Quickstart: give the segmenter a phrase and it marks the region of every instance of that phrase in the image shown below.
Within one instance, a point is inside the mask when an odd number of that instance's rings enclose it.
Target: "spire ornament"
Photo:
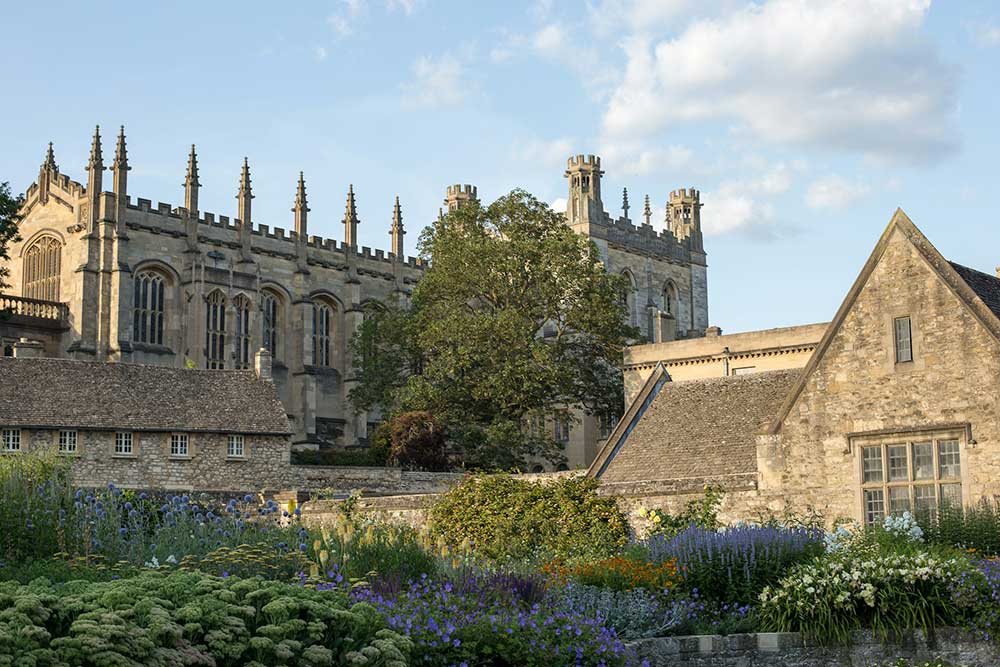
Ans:
[[[49,142],[45,158],[42,165],[42,169],[58,173],[59,169],[55,161],[53,143]]]
[[[350,184],[345,209],[344,223],[345,227],[345,233],[344,242],[346,246],[356,247],[357,243],[357,226],[359,222],[357,215],[355,200],[353,189],[353,184]]]
[[[623,217],[625,220],[629,220],[628,212],[630,207],[629,204],[627,188],[623,188],[623,200],[622,205]]]
[[[403,239],[405,232],[402,220],[402,213],[399,198],[400,197],[396,196],[393,211],[392,224],[390,232],[391,240],[391,251],[397,259],[404,259]]]
[[[294,212],[294,229],[300,241],[305,241],[307,237],[307,215],[310,210],[308,207],[303,171],[300,171],[294,204],[292,211]]]
[[[192,144],[189,156],[186,174],[184,183],[185,195],[185,207],[194,218],[198,218],[198,204],[200,183],[199,178],[195,144]]]
[[[89,160],[87,167],[88,171],[96,170],[100,172],[104,170],[100,132],[100,128],[98,124],[95,128]],[[51,152],[51,143],[50,150]]]
[[[645,202],[643,214],[645,219],[645,224],[650,225],[652,211],[651,211],[649,195],[647,193],[645,196]]]

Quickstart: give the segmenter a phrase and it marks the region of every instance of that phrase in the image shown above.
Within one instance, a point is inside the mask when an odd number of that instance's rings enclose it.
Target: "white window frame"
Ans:
[[[58,432],[57,437],[58,453],[62,455],[74,455],[78,453],[78,431],[74,430],[64,430]]]
[[[4,453],[17,453],[21,451],[21,429],[13,428],[6,428],[0,431],[0,450]]]
[[[227,459],[242,459],[246,458],[246,451],[245,436],[241,434],[231,434],[228,436],[227,447]]]
[[[930,511],[932,515],[937,512],[947,494],[957,492],[957,502],[964,503],[965,480],[963,463],[965,458],[968,428],[921,430],[897,434],[886,434],[875,437],[859,437],[853,440],[860,489],[861,519],[866,524],[893,514],[897,515],[905,511]],[[929,446],[931,451],[929,474],[920,472],[916,464],[916,448]],[[905,452],[905,469],[901,466],[890,466],[890,450],[898,462],[900,451]],[[868,471],[871,475],[866,479],[866,455],[871,463],[876,460],[875,452],[880,456],[878,471],[871,465]],[[957,474],[942,475],[953,457],[958,468]],[[955,447],[953,452],[942,451],[944,446]],[[917,508],[919,498],[928,504]],[[894,509],[893,500],[899,503]],[[880,505],[882,509],[876,510],[875,505]]]
[[[123,457],[135,457],[134,436],[133,432],[124,431],[119,431],[115,433],[114,456]]]
[[[189,458],[190,454],[189,441],[189,436],[185,433],[174,433],[170,435],[170,458]]]

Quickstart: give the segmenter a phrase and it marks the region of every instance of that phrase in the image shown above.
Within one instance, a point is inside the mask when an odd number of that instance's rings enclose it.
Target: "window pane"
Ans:
[[[872,523],[884,516],[884,493],[882,489],[871,489],[864,491],[865,518],[867,523]]]
[[[933,447],[931,442],[913,444],[913,461],[914,479],[918,480],[933,479],[934,475],[933,456]]]
[[[915,509],[919,511],[926,510],[933,511],[936,507],[935,491],[933,485],[921,485],[914,487],[914,491]]]
[[[898,515],[910,510],[909,487],[891,487],[889,490],[889,512],[894,515]]]
[[[888,477],[889,481],[904,481],[908,480],[907,454],[907,449],[906,445],[892,445],[887,447],[888,467]]]
[[[956,478],[960,478],[959,444],[957,440],[938,441],[939,477],[943,479]]]
[[[962,497],[961,484],[940,484],[941,502],[942,506],[947,506],[953,508],[962,508]]]
[[[909,316],[908,317],[896,318],[894,322],[895,332],[895,341],[896,363],[912,361],[911,332],[911,325]]]
[[[874,447],[864,447],[862,451],[863,455],[863,481],[866,483],[879,482],[883,482],[882,448],[879,446]]]

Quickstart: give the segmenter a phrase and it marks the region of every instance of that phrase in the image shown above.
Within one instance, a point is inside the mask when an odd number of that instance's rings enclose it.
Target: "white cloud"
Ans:
[[[671,126],[688,121],[721,121],[733,124],[733,129],[765,142],[846,150],[877,159],[929,161],[957,147],[954,126],[956,71],[943,63],[922,31],[930,0],[849,0],[805,2],[798,0],[770,0],[712,17],[692,20],[676,37],[657,41],[637,34],[623,42],[627,61],[625,74],[611,98],[604,117],[604,132],[610,140],[648,140]]]
[[[568,202],[566,198],[558,198],[554,200],[548,205],[553,211],[561,213],[565,213],[567,209]]]
[[[464,79],[465,70],[462,64],[451,55],[445,55],[437,59],[427,56],[419,57],[412,66],[413,79],[401,85],[402,105],[406,108],[439,108],[460,105],[465,100],[469,85]]]
[[[537,164],[546,167],[553,167],[564,166],[568,158],[574,154],[575,141],[569,138],[560,138],[548,141],[538,140],[531,140],[518,144],[514,149],[514,157],[522,161]]]
[[[389,11],[394,11],[399,10],[408,16],[413,14],[420,2],[420,0],[386,0],[386,6]]]
[[[675,171],[693,167],[695,152],[686,146],[676,145],[659,146],[652,143],[621,141],[602,143],[600,153],[607,163],[615,165],[615,171],[626,175],[641,176],[667,171]]]
[[[317,60],[322,61],[326,60],[328,56],[328,52],[326,48],[321,46],[316,46],[318,47],[314,47],[314,54]]]
[[[832,175],[814,181],[808,186],[805,197],[806,204],[811,208],[816,209],[830,208],[837,209],[844,208],[871,194],[871,186],[861,182],[850,182],[837,175]]]
[[[991,47],[1000,46],[1000,26],[996,21],[990,20],[976,22],[967,24],[968,29],[976,43],[984,47]]]

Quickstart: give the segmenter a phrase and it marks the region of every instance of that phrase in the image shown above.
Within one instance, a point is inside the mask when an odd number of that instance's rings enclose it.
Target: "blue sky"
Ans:
[[[94,124],[101,124],[108,157],[117,125],[126,124],[131,165],[129,194],[178,204],[189,145],[198,145],[202,209],[233,217],[241,158],[248,155],[253,177],[255,222],[290,228],[297,172],[306,172],[312,234],[343,239],[342,216],[348,183],[355,184],[364,245],[387,248],[393,197],[400,195],[411,255],[422,225],[436,215],[448,183],[474,183],[485,200],[520,186],[557,205],[565,196],[564,159],[574,153],[598,153],[604,158],[606,209],[617,216],[622,186],[629,187],[635,220],[643,194],[650,194],[659,221],[670,189],[693,186],[701,189],[709,266],[710,321],[730,332],[830,319],[896,206],[902,207],[948,258],[988,272],[999,264],[996,154],[1000,143],[1000,7],[985,1],[874,0],[792,1],[623,0],[491,2],[436,2],[432,0],[335,0],[290,3],[214,2],[95,2],[4,3],[5,39],[1,42],[4,148],[0,153],[0,177],[20,192],[32,182],[50,139],[63,172],[82,181]]]

